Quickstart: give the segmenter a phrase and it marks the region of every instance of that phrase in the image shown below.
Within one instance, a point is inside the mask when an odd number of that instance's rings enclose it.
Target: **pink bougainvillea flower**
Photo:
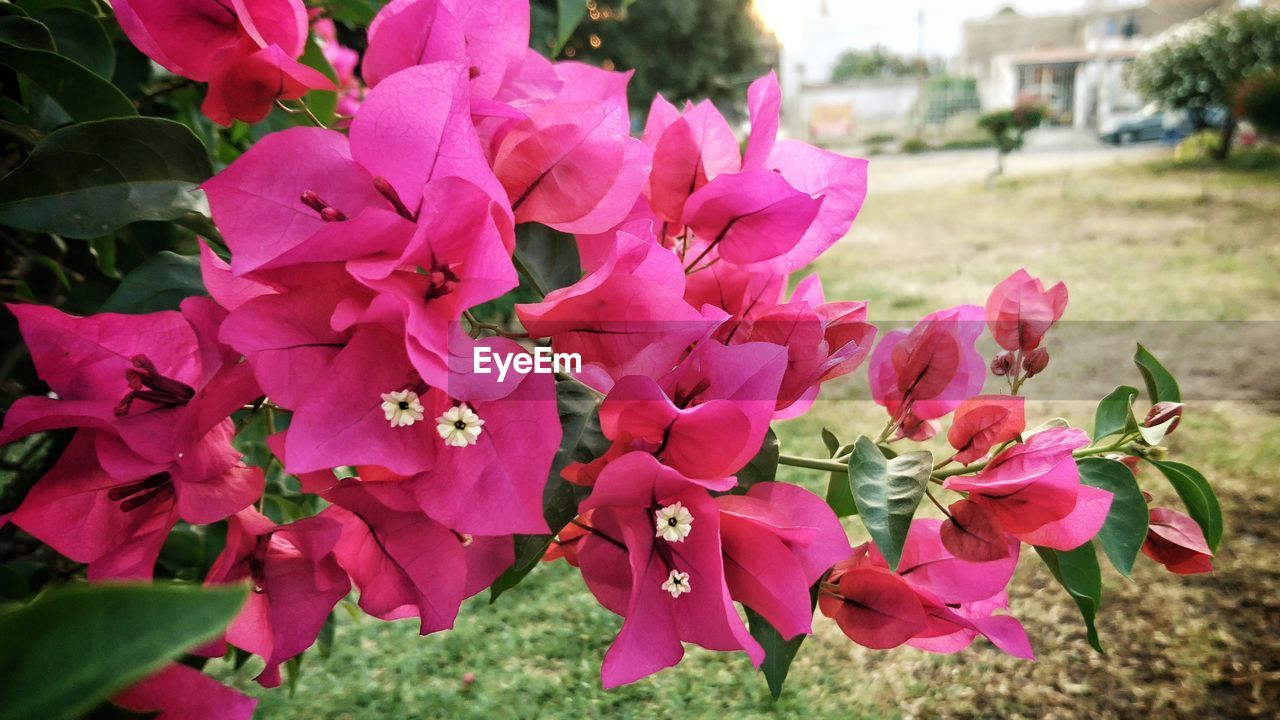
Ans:
[[[631,138],[625,88],[630,74],[612,73],[576,63],[559,63],[554,69],[563,86],[552,101],[530,109],[525,119],[514,121],[494,141],[492,166],[509,197],[517,222],[538,222],[568,233],[596,234],[618,225],[631,211],[646,182],[652,162],[652,150],[640,140]]]
[[[961,537],[980,538],[989,547],[996,528],[1031,544],[1063,550],[1074,549],[1096,534],[1105,520],[1112,498],[1110,492],[1080,484],[1078,467],[1071,452],[1088,444],[1090,438],[1081,430],[1068,428],[1052,428],[1036,434],[1000,453],[981,471],[973,476],[954,476],[944,482],[944,488],[970,493],[967,500],[955,504],[942,536],[948,548],[958,556],[980,559],[973,543],[956,541]]]
[[[645,192],[657,216],[665,223],[682,223],[684,204],[689,196],[720,174],[739,172],[741,164],[738,142],[728,123],[710,101],[703,101],[697,105],[687,104],[683,114],[659,94],[652,103],[642,138],[643,142],[654,149],[653,166]]]
[[[719,507],[706,491],[646,453],[633,451],[607,466],[581,511],[591,511],[591,532],[580,542],[577,557],[586,585],[604,607],[624,618],[623,626],[605,656],[600,677],[606,689],[626,684],[678,663],[683,656],[682,642],[690,642],[712,650],[744,650],[757,667],[765,653],[749,633],[734,607],[726,581],[722,555]],[[655,531],[655,521],[665,509],[675,509],[677,502],[691,519],[672,541]]]
[[[178,663],[172,663],[152,675],[110,698],[113,705],[160,720],[250,720],[258,701],[222,684],[197,669]]]
[[[399,483],[369,483],[348,479],[324,495],[333,504],[321,514],[339,521],[343,532],[333,551],[340,565],[348,572],[360,594],[359,605],[366,613],[384,620],[419,617],[421,635],[451,628],[462,600],[486,586],[514,560],[512,543],[506,538],[477,538],[455,532],[424,515],[411,493]],[[497,559],[481,558],[497,553]]]
[[[236,583],[248,579],[253,585],[247,603],[226,630],[225,640],[234,646],[262,657],[267,665],[257,680],[265,687],[277,687],[280,682],[279,665],[304,651],[314,643],[331,611],[350,589],[348,577],[335,558],[333,551],[341,533],[341,525],[330,517],[310,517],[285,525],[277,525],[251,508],[239,512],[228,521],[226,547],[215,561],[206,579],[206,584]]]
[[[623,447],[654,452],[658,458],[687,477],[705,482],[729,479],[758,452],[768,428],[786,361],[786,349],[766,342],[729,346],[705,340],[677,369],[659,381],[643,376],[627,376],[614,385],[600,408],[601,429],[606,436]],[[728,487],[708,484],[712,489],[723,490]]]
[[[296,62],[307,40],[306,12],[301,0],[192,0],[176,4],[167,0],[115,0],[112,5],[122,30],[140,51],[174,73],[210,85],[202,111],[216,122],[229,126],[233,120],[256,122],[266,117],[276,99],[295,100],[313,89],[333,90],[333,83],[319,71]]]
[[[1017,541],[1006,537],[1007,552],[1003,559],[993,562],[971,562],[950,554],[940,535],[940,520],[915,519],[907,536],[897,575],[889,571],[887,563],[871,542],[857,547],[850,558],[836,566],[828,581],[837,585],[821,594],[818,602],[824,613],[836,620],[844,632],[857,643],[881,650],[905,644],[932,652],[951,653],[965,648],[980,634],[1005,652],[1028,660],[1034,657],[1022,625],[1013,617],[993,614],[1008,607],[1004,591],[1017,565]]]
[[[1068,291],[1061,281],[1046,291],[1040,279],[1031,277],[1025,269],[1020,269],[995,286],[988,299],[985,308],[986,322],[998,344],[1006,350],[1029,352],[1037,348],[1048,331],[1062,316],[1068,301]]]
[[[1199,574],[1213,571],[1212,558],[1213,554],[1206,542],[1201,528],[1194,520],[1182,513],[1164,508],[1151,508],[1148,536],[1142,547],[1143,553],[1176,574]]]
[[[722,309],[730,316],[720,328],[716,337],[727,343],[741,340],[739,333],[746,335],[746,329],[740,326],[769,311],[782,300],[786,284],[786,275],[765,271],[753,271],[721,262],[687,276],[684,296],[687,303],[695,308],[708,305]]]
[[[519,319],[532,338],[551,338],[558,352],[579,352],[585,367],[592,364],[614,379],[636,373],[656,378],[672,369],[690,345],[710,334],[720,318],[708,318],[683,301],[684,273],[677,259],[651,239],[620,232],[607,261],[576,284],[548,293],[541,303],[516,305]]]
[[[812,611],[809,589],[831,566],[848,556],[850,549],[843,527],[824,500],[801,488],[784,483],[766,482],[753,485],[745,495],[723,495],[716,499],[720,512],[720,530],[726,581],[732,598],[759,613],[786,639],[811,632]]]
[[[715,249],[719,258],[731,264],[749,265],[781,256],[795,246],[816,218],[823,200],[793,187],[779,174],[762,168],[718,176],[688,198],[681,221],[698,237],[705,241],[705,245],[692,247],[702,256]]]
[[[975,348],[975,343],[982,330],[982,311],[977,305],[963,305],[929,314],[910,330],[900,329],[886,333],[871,355],[869,370],[872,395],[876,402],[885,407],[893,418],[899,418],[909,412],[918,420],[930,420],[949,414],[964,400],[980,392],[985,378],[986,363]]]
[[[262,493],[262,472],[244,466],[230,442],[234,432],[230,414],[261,395],[248,369],[216,342],[217,324],[224,312],[206,298],[184,300],[183,311],[132,315],[99,314],[88,318],[75,318],[48,307],[12,305],[39,374],[57,396],[18,399],[6,414],[0,444],[43,430],[71,427],[82,428],[51,473],[34,487],[13,517],[13,522],[72,559],[90,564],[90,577],[148,577],[167,531],[180,518],[195,525],[218,521],[251,504]]]
[[[469,115],[466,68],[458,63],[439,63],[407,69],[384,81],[366,97],[350,129],[350,139],[341,133],[315,128],[295,128],[269,135],[204,185],[214,217],[232,252],[231,266],[237,276],[259,268],[356,259],[365,255],[403,251],[418,222],[427,183],[442,178],[459,178],[479,188],[494,200],[504,242],[510,248],[514,242],[504,191],[488,167]],[[282,177],[279,167],[289,167],[291,171]]]
[[[957,451],[954,460],[967,465],[984,456],[993,446],[1016,439],[1025,428],[1024,398],[1015,396],[979,395],[965,400],[957,409],[947,437],[950,444]]]

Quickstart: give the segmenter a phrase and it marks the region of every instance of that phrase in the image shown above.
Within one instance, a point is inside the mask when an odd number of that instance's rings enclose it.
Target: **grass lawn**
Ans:
[[[1067,321],[1049,345],[1056,361],[1026,388],[1029,418],[1063,417],[1089,428],[1095,400],[1116,384],[1140,384],[1126,357],[1141,339],[1178,375],[1192,404],[1170,444],[1175,458],[1199,467],[1219,491],[1228,525],[1214,576],[1174,577],[1141,556],[1132,583],[1107,568],[1107,592],[1098,621],[1106,656],[1089,649],[1076,608],[1031,553],[1025,553],[1010,592],[1012,610],[1025,624],[1040,659],[1033,664],[1003,656],[981,639],[966,653],[942,657],[907,648],[873,653],[850,643],[831,622],[819,616],[777,704],[743,654],[712,653],[691,646],[681,666],[609,693],[599,688],[598,664],[621,621],[597,605],[571,567],[545,563],[492,607],[485,594],[466,603],[453,631],[420,639],[413,621],[387,623],[341,614],[334,647],[327,661],[311,652],[292,699],[286,690],[261,693],[243,676],[236,684],[262,697],[259,718],[722,717],[1139,717],[1270,716],[1280,699],[1280,420],[1276,320],[1280,320],[1280,173],[1136,167],[1083,171],[1009,181],[990,191],[963,186],[917,193],[876,195],[874,163],[870,198],[851,235],[818,263],[830,299],[870,299],[874,321],[912,321],[932,309],[984,301],[990,287],[1019,266],[1049,280],[1064,279],[1072,292]],[[778,426],[785,453],[821,455],[818,429],[825,425],[847,440],[882,427],[883,411],[868,402],[862,372],[829,384],[809,416]],[[1149,469],[1139,481],[1167,505],[1177,500]],[[785,467],[781,478],[819,489],[826,478]],[[1095,334],[1124,339],[1101,349],[1085,342]]]

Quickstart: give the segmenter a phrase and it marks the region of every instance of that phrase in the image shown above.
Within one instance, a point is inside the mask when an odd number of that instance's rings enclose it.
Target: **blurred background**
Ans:
[[[690,649],[682,665],[617,691],[600,690],[599,662],[621,621],[595,603],[572,567],[548,562],[491,606],[486,593],[467,602],[454,631],[421,638],[413,621],[385,623],[340,611],[323,652],[309,653],[290,687],[264,693],[252,681],[252,666],[209,665],[220,678],[261,697],[260,718],[729,717],[913,718],[918,717],[1277,717],[1280,695],[1280,343],[1280,32],[1274,22],[1280,1],[1162,0],[911,0],[881,4],[849,0],[533,0],[534,45],[549,55],[635,72],[630,88],[633,128],[639,133],[655,92],[674,102],[709,98],[746,133],[745,87],[771,68],[783,84],[783,134],[871,160],[868,199],[849,236],[815,263],[830,299],[869,300],[873,323],[908,323],[937,308],[984,301],[992,286],[1017,268],[1070,287],[1071,305],[1048,345],[1056,361],[1029,389],[1028,416],[1063,417],[1088,428],[1100,393],[1139,379],[1125,360],[1103,362],[1094,335],[1142,340],[1182,381],[1189,404],[1171,449],[1210,478],[1222,501],[1228,528],[1212,575],[1178,578],[1142,558],[1131,582],[1111,572],[1098,622],[1106,655],[1090,650],[1075,605],[1037,562],[1024,562],[1010,591],[1012,612],[1025,624],[1039,658],[1034,664],[1005,657],[983,640],[959,655],[938,656],[907,648],[875,653],[856,646],[819,616],[777,703],[744,656]],[[0,300],[39,300],[77,313],[97,310],[127,274],[166,249],[194,253],[193,235],[172,224],[138,223],[90,244],[0,230]],[[827,427],[846,439],[883,424],[882,410],[869,402],[863,373],[829,383],[811,414],[777,427],[784,453],[823,454],[819,431]],[[113,38],[119,61],[113,81],[148,112],[172,115],[206,138],[216,132],[196,112],[194,87],[157,95],[152,68],[120,38]],[[57,437],[42,446],[7,449],[0,468],[0,515],[10,510],[56,455]],[[39,387],[9,317],[0,324],[7,352],[0,362],[0,402]],[[380,0],[323,0],[342,44],[358,50]],[[282,119],[224,133],[215,168]],[[31,142],[0,122],[0,167],[10,170]],[[827,478],[785,467],[778,478],[821,490]]]

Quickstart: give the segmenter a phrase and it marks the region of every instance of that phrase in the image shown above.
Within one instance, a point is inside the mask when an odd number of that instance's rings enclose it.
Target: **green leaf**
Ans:
[[[831,472],[829,478],[825,499],[828,504],[839,518],[858,514],[858,509],[853,496],[850,480],[847,472]],[[838,447],[831,457],[838,457],[847,454],[853,450],[855,446],[851,443]]]
[[[115,67],[115,52],[102,24],[88,13],[69,7],[59,7],[44,10],[33,15],[34,19],[45,25],[51,34],[58,53],[76,62],[100,77],[111,80]]]
[[[771,427],[767,433],[759,451],[737,474],[738,485],[731,490],[735,494],[745,494],[753,485],[763,482],[771,482],[775,481],[780,451],[778,438]]]
[[[1102,582],[1101,571],[1092,542],[1087,543],[1071,551],[1061,551],[1037,546],[1035,549],[1055,578],[1068,592],[1079,608],[1086,625],[1088,641],[1097,652],[1103,653],[1095,624],[1096,615],[1100,607],[1102,592]]]
[[[824,427],[821,431],[821,435],[824,445],[829,453],[829,457],[836,457],[841,444],[836,435]]]
[[[245,600],[247,588],[240,586],[213,589],[173,585],[103,585],[73,585],[52,591],[31,604],[0,615],[0,689],[6,720],[57,720],[79,716],[116,691],[153,672],[188,649],[216,636],[237,613]]]
[[[322,4],[327,10],[327,15],[340,22],[353,27],[364,28],[368,26],[381,8],[386,4],[386,0],[325,0]]]
[[[1138,395],[1138,390],[1130,386],[1119,386],[1100,401],[1096,411],[1093,437],[1095,441],[1112,435],[1132,433],[1139,428],[1132,410],[1133,403]]]
[[[1150,400],[1154,404],[1160,402],[1181,402],[1180,390],[1175,379],[1153,355],[1139,343],[1134,357],[1134,361],[1143,377]]]
[[[1171,461],[1149,461],[1162,472],[1178,494],[1187,509],[1189,515],[1201,528],[1210,549],[1216,552],[1223,533],[1223,518],[1219,502],[1214,491],[1202,474],[1188,465]]]
[[[1096,538],[1102,549],[1114,567],[1126,577],[1131,577],[1132,568],[1148,532],[1149,514],[1147,504],[1134,475],[1124,463],[1104,458],[1084,458],[1078,462],[1081,483],[1111,492],[1113,497],[1106,519]]]
[[[580,24],[586,14],[587,6],[586,0],[557,0],[557,27],[556,42],[552,51],[553,58],[561,52],[574,32]]]
[[[35,20],[11,16],[0,23],[0,63],[25,76],[56,102],[72,120],[80,122],[110,118],[137,116],[137,111],[127,97],[109,81],[71,59],[50,50],[31,47],[26,40],[38,32],[34,26],[44,27]]]
[[[572,380],[563,380],[556,383],[557,401],[562,434],[560,445],[554,458],[543,497],[543,515],[553,532],[558,531],[578,514],[578,506],[591,489],[575,485],[561,478],[561,471],[572,462],[589,462],[602,455],[610,447],[600,428],[598,412],[602,397],[582,384]],[[552,541],[552,535],[532,535],[515,537],[515,562],[490,587],[490,602],[494,601],[504,592],[514,587],[537,566],[539,560]]]
[[[581,266],[576,242],[572,236],[538,224],[527,223],[517,227],[517,243],[514,259],[517,269],[540,295],[544,296],[551,291],[576,283],[581,277]]]
[[[927,451],[908,452],[888,460],[876,444],[862,435],[855,443],[853,455],[849,459],[849,479],[854,500],[864,525],[892,570],[896,571],[911,522],[932,471],[932,455]]]
[[[789,640],[784,639],[768,621],[749,607],[743,606],[748,620],[750,633],[765,651],[765,657],[760,667],[760,671],[764,674],[774,700],[780,697],[790,666],[807,635],[801,633]],[[811,613],[816,604],[821,579],[811,587]]]
[[[186,126],[160,118],[129,118],[88,122],[58,130],[44,138],[21,166],[0,180],[0,224],[81,239],[90,239],[106,235],[131,222],[172,220],[194,212],[207,212],[206,202],[196,187],[213,173],[205,149]]]
[[[198,256],[183,256],[167,251],[163,251],[153,256],[126,276],[119,286],[100,308],[100,312],[140,314],[163,310],[175,310],[186,297],[207,295],[203,285]]]

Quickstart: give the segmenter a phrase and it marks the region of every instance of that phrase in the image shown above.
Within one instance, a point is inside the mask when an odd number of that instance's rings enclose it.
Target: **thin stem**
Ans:
[[[323,128],[327,128],[310,109],[304,101],[300,101],[300,108],[292,108],[287,105],[281,100],[276,100],[276,105],[283,111],[291,115],[302,113],[306,115],[316,127]]]
[[[779,464],[825,471],[843,473],[847,474],[848,470],[847,465],[834,460],[810,458],[784,454],[780,454],[778,460]]]
[[[951,514],[949,512],[938,500],[926,486],[925,491],[926,495],[933,503],[946,517],[951,518]]]
[[[471,325],[473,330],[488,330],[500,336],[515,339],[526,339],[530,336],[526,333],[506,330],[506,329],[496,324],[479,321],[469,310],[464,312],[463,315]]]

